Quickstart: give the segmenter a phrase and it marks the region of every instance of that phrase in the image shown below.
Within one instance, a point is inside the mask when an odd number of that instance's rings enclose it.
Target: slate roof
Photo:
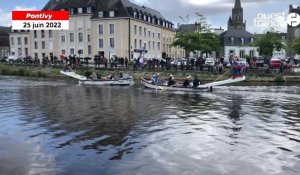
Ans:
[[[0,26],[0,47],[7,46],[8,48],[9,44],[9,37],[10,27],[4,27]]]
[[[255,38],[255,36],[251,33],[243,29],[230,29],[226,31],[220,34],[222,35],[219,36],[226,37],[236,37],[251,38]]]
[[[182,24],[184,25],[180,25],[180,27],[178,29],[179,32],[195,32],[196,31],[196,27],[195,24]]]
[[[160,12],[144,6],[140,6],[130,2],[129,0],[49,0],[47,4],[44,6],[43,10],[57,10],[84,7],[83,11],[85,11],[87,7],[92,7],[93,9],[93,17],[91,18],[98,18],[98,12],[102,11],[104,12],[113,11],[117,12],[115,14],[116,17],[133,17],[133,14],[130,13],[130,9],[145,13],[148,15],[155,16],[159,19],[164,19]],[[109,15],[108,14],[104,14],[104,17]]]

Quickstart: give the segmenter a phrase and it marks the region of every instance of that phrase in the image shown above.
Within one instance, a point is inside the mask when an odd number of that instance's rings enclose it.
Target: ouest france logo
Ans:
[[[282,27],[286,27],[286,25],[288,25],[292,27],[296,27],[300,25],[300,15],[296,13],[291,13],[287,14],[287,13],[283,11],[284,12],[274,13],[258,13],[254,19],[254,26],[259,27],[270,27],[275,28]]]

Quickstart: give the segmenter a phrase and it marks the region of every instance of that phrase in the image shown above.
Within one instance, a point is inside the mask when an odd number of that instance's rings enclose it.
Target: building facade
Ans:
[[[258,55],[257,47],[251,47],[250,44],[255,40],[255,36],[251,33],[247,31],[246,30],[246,22],[243,21],[243,9],[241,5],[241,1],[239,0],[235,0],[235,4],[233,9],[232,10],[232,15],[233,16],[229,17],[227,31],[224,32],[220,34],[222,41],[224,58],[225,57],[239,56],[241,58],[245,58],[246,56],[250,56],[251,58]]]
[[[4,58],[9,56],[10,49],[9,44],[9,36],[10,28],[8,27],[1,27],[0,25],[0,58]]]
[[[110,59],[114,55],[121,57],[126,57],[132,60],[139,57],[152,58],[175,57],[182,57],[182,49],[172,47],[171,44],[173,41],[176,33],[171,22],[165,19],[159,12],[144,6],[139,6],[126,0],[108,0],[87,1],[83,0],[73,1],[64,1],[50,0],[42,10],[64,11],[68,10],[70,14],[70,27],[68,31],[63,30],[61,31],[31,31],[27,32],[13,31],[10,34],[10,39],[19,41],[21,37],[21,43],[10,43],[13,49],[11,54],[15,53],[18,56],[25,56],[29,55],[33,57],[43,58],[49,56],[67,56],[76,54],[82,57],[88,57],[93,58],[96,54]],[[29,41],[28,47],[24,44],[27,37]]]

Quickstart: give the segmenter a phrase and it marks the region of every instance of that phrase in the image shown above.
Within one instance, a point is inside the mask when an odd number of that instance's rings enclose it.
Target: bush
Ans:
[[[277,83],[284,83],[285,81],[285,80],[282,76],[278,76],[273,80]]]

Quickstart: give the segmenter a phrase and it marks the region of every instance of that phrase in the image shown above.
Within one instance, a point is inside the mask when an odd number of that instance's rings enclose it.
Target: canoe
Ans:
[[[181,91],[189,92],[208,91],[213,91],[213,87],[216,86],[218,86],[230,84],[240,82],[246,80],[246,77],[244,76],[240,77],[238,77],[225,80],[221,81],[218,81],[210,83],[205,83],[207,84],[200,85],[197,87],[185,87],[169,86],[162,84],[157,85],[152,83],[152,82],[147,80],[143,78],[141,79],[141,83],[147,88],[158,90],[162,90]]]
[[[76,72],[64,71],[60,71],[61,74],[74,78],[78,80],[79,80],[79,84],[90,85],[95,85],[112,86],[123,86],[132,85],[134,84],[133,77],[128,75],[124,75],[124,78],[112,79],[102,79],[92,80],[80,75],[75,73]]]

